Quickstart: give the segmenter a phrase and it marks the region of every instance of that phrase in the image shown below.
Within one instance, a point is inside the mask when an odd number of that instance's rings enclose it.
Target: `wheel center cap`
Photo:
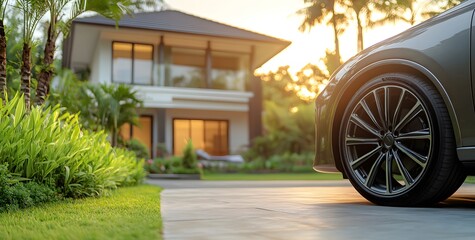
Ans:
[[[384,135],[383,140],[382,138],[385,147],[389,149],[390,148],[394,145],[395,140],[393,135],[391,134],[393,133],[388,133]]]

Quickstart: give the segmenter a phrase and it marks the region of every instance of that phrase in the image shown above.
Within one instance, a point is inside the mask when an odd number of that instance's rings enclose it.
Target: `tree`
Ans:
[[[371,0],[347,0],[345,3],[346,6],[354,11],[356,19],[357,25],[357,51],[359,52],[363,50],[364,46],[364,40],[363,35],[364,27],[368,26],[370,21],[370,18],[372,14],[372,9],[373,1]],[[366,22],[363,27],[363,22],[362,15],[366,15],[365,20],[367,21]]]
[[[8,0],[0,0],[0,91],[1,95],[0,98],[4,98],[4,91],[6,91],[7,85],[7,80],[6,76],[7,72],[7,44],[5,28],[4,21],[6,9],[8,4]]]
[[[36,92],[36,104],[41,106],[44,102],[46,97],[49,92],[49,88],[50,82],[54,74],[54,69],[53,65],[54,57],[54,53],[56,49],[56,41],[60,33],[66,36],[69,32],[73,20],[86,11],[92,11],[117,21],[125,14],[129,14],[136,11],[140,11],[149,8],[155,9],[160,5],[161,1],[149,0],[109,0],[105,1],[89,0],[46,0],[45,4],[49,12],[49,23],[46,42],[42,62],[42,68],[38,78],[38,86]],[[70,9],[70,13],[67,17],[64,14],[65,9],[69,7]]]
[[[117,146],[120,127],[127,123],[134,125],[138,125],[138,115],[136,109],[141,106],[142,102],[135,96],[136,92],[132,91],[130,87],[125,85],[97,85],[89,84],[83,89],[89,98],[87,101],[89,103],[87,107],[90,115],[88,118],[95,123],[97,130],[104,129],[111,134],[111,146]]]
[[[123,0],[108,0],[104,1],[90,0],[45,0],[45,6],[49,13],[49,20],[47,36],[42,63],[42,68],[38,78],[38,86],[36,92],[36,104],[41,106],[44,102],[46,97],[49,92],[49,88],[50,82],[54,74],[54,68],[53,64],[56,47],[56,41],[60,33],[66,36],[69,32],[73,20],[86,11],[91,11],[96,12],[104,16],[118,21],[124,14],[129,13],[136,9],[141,9],[144,7],[157,5],[158,1],[144,0],[137,0],[133,1]],[[67,8],[70,8],[70,14],[66,16],[64,13]]]
[[[431,11],[426,11],[422,14],[426,17],[432,17],[438,14],[455,6],[466,0],[433,0],[432,2],[437,4],[439,8]]]
[[[305,16],[304,20],[299,28],[300,31],[310,30],[317,23],[325,23],[332,26],[334,35],[335,53],[341,63],[340,47],[339,40],[339,35],[344,32],[343,23],[346,23],[346,18],[344,14],[338,13],[336,11],[337,0],[303,0],[308,6],[296,12]]]
[[[39,22],[46,12],[46,9],[43,1],[39,0],[17,0],[17,6],[21,11],[23,18],[23,45],[20,75],[21,75],[21,90],[25,97],[25,104],[28,110],[30,107],[30,92],[31,70],[31,47],[33,43],[33,36]]]
[[[448,9],[453,7],[463,1],[457,0],[389,0],[375,0],[375,7],[381,12],[385,14],[385,16],[378,20],[373,22],[373,26],[382,25],[387,22],[391,22],[402,21],[407,23],[411,25],[415,25],[421,18],[424,19],[434,16]]]
[[[378,8],[386,13],[386,17],[380,20],[382,22],[379,24],[383,24],[388,21],[393,21],[393,22],[397,20],[405,22],[411,25],[415,25],[417,21],[417,17],[421,8],[417,5],[422,1],[412,0],[393,0],[389,1],[385,1],[379,1]],[[409,17],[405,17],[406,13],[408,13],[407,16]]]

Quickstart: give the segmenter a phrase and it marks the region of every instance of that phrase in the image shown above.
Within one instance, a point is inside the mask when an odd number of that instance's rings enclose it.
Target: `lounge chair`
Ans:
[[[206,167],[213,166],[222,166],[226,164],[239,164],[244,163],[244,158],[240,155],[233,155],[217,156],[213,156],[201,149],[199,149],[195,151],[195,152],[198,157],[200,162]]]

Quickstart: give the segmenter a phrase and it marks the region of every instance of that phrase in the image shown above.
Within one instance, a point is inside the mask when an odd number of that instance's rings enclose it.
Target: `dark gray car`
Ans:
[[[364,197],[376,204],[396,206],[416,206],[432,204],[446,199],[456,191],[467,176],[475,173],[475,24],[474,16],[475,0],[469,0],[452,9],[445,12],[394,37],[368,48],[345,63],[334,73],[328,85],[316,100],[316,156],[314,166],[315,170],[325,172],[340,171]]]

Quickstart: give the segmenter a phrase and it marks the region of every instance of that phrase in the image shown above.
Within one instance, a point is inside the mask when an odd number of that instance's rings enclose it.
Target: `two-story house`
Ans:
[[[253,138],[262,134],[262,95],[261,82],[252,72],[288,46],[291,42],[234,27],[173,10],[156,12],[140,13],[133,16],[125,16],[118,22],[99,16],[84,17],[74,20],[70,34],[63,44],[63,65],[77,72],[86,71],[90,72],[90,81],[100,83],[120,83],[133,85],[139,96],[144,102],[144,107],[140,111],[140,127],[124,127],[121,134],[126,138],[136,138],[148,146],[155,157],[157,144],[164,144],[171,153],[180,155],[187,140],[191,138],[196,148],[202,149],[213,155],[224,155],[236,152],[249,144]]]

